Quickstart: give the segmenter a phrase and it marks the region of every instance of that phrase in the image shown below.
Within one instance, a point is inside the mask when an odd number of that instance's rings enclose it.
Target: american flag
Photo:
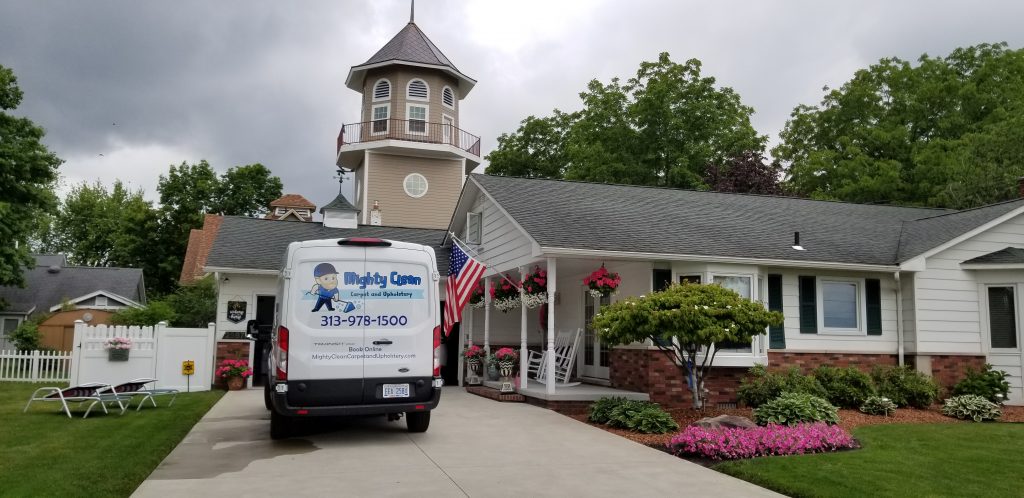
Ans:
[[[446,298],[443,321],[443,327],[447,336],[455,324],[461,320],[461,312],[468,301],[473,287],[480,278],[485,270],[485,266],[468,255],[457,243],[453,241],[450,258],[450,267],[446,285]]]

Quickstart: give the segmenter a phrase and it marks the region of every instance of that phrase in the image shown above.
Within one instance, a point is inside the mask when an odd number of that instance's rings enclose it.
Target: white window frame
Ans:
[[[391,99],[391,96],[394,90],[393,84],[386,78],[381,78],[376,81],[371,89],[371,101],[376,102],[387,101]],[[382,82],[386,82],[388,85],[388,93],[387,97],[377,97],[376,93],[377,86]]]
[[[466,212],[466,243],[471,244],[478,245],[482,244],[482,218],[483,212]],[[476,227],[475,234],[473,228],[474,224],[472,220],[476,219]]]
[[[0,315],[0,337],[6,337],[7,335],[3,329],[3,325],[6,320],[11,319],[18,321],[14,328],[9,332],[12,332],[25,321],[24,317],[20,315]]]
[[[443,106],[454,111],[455,107],[455,103],[457,99],[454,90],[449,86],[445,85],[442,89],[441,98],[441,102]],[[445,101],[445,92],[450,92],[452,96],[452,104],[448,105]]]
[[[442,141],[446,144],[454,144],[455,120],[453,116],[442,113],[441,125],[442,129]],[[451,124],[445,123],[446,119],[451,121]]]
[[[421,198],[426,195],[429,189],[429,183],[425,176],[419,173],[411,173],[403,179],[403,189],[408,196],[414,198]],[[407,183],[413,176],[417,176],[423,179],[424,185],[424,189],[422,193],[415,195],[409,191]]]
[[[390,117],[391,119],[390,103],[383,104],[371,105],[370,126],[371,135],[380,135],[388,133],[389,129]],[[386,109],[387,113],[386,117],[382,119],[375,119],[375,111],[380,108]],[[384,121],[384,129],[378,132],[375,128],[375,121]]]
[[[107,306],[108,304],[108,296],[99,295],[95,297],[95,301],[94,302],[95,306]]]
[[[414,101],[428,102],[430,99],[430,86],[426,81],[421,78],[413,78],[407,83],[406,90],[406,99]],[[410,94],[410,90],[412,83],[417,81],[421,81],[426,89],[426,97],[415,97]]]
[[[994,353],[1019,353],[1021,350],[1021,326],[1020,308],[1019,304],[1020,300],[1020,285],[1013,283],[987,283],[983,285],[982,317],[983,326],[985,331],[984,346],[987,351]],[[1016,341],[1016,348],[992,348],[991,322],[989,310],[988,289],[991,287],[1009,287],[1013,289],[1013,301],[1015,317]]]
[[[427,135],[429,131],[429,114],[430,116],[429,104],[418,103],[407,103],[406,108],[406,133],[414,135]],[[420,107],[424,109],[423,132],[411,130],[411,124],[413,120],[411,118],[411,107]]]
[[[866,287],[864,278],[837,277],[827,276],[817,276],[816,281],[816,299],[818,335],[843,335],[866,336]],[[825,327],[824,296],[824,287],[827,282],[847,284],[851,283],[856,285],[856,308],[857,328],[848,328]]]
[[[747,278],[748,280],[750,291],[750,300],[755,301],[757,297],[757,292],[754,286],[754,274],[736,273],[728,273],[712,272],[709,276],[707,283],[715,284],[714,279],[716,276],[729,277],[740,277]],[[687,273],[686,276],[697,275],[697,273]],[[704,283],[703,279],[701,283]]]
[[[278,215],[283,215],[288,211],[283,207],[277,207],[275,210],[275,214]]]

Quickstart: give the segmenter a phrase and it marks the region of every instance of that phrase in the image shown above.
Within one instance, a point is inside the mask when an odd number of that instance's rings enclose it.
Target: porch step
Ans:
[[[501,402],[525,402],[526,400],[523,395],[516,393],[503,393],[496,389],[484,386],[466,386],[466,391],[473,394],[483,397]]]

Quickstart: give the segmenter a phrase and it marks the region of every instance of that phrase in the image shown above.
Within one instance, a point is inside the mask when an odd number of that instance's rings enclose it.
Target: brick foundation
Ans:
[[[775,351],[768,351],[769,367],[773,370],[784,370],[793,367],[799,368],[801,373],[808,374],[820,365],[827,365],[842,368],[853,366],[865,372],[869,372],[875,366],[898,366],[898,356],[894,354],[860,354],[836,352],[832,353],[810,353]]]
[[[249,350],[251,346],[251,342],[247,341],[245,342],[218,342],[216,346],[216,357],[215,368],[223,359],[234,359],[249,360]],[[216,387],[226,388],[226,382],[221,378],[215,375],[213,385]]]
[[[964,378],[965,371],[969,367],[980,371],[984,366],[986,362],[986,357],[982,356],[940,355],[929,355],[931,366],[931,375],[940,385],[948,391],[952,389],[958,382]]]
[[[661,350],[633,349],[611,349],[609,359],[610,381],[612,387],[649,394],[651,400],[660,404],[666,408],[680,408],[692,406],[692,395],[680,369]],[[708,402],[711,407],[723,403],[733,403],[737,402],[736,391],[747,370],[743,368],[718,367],[711,370],[704,385],[708,392]]]

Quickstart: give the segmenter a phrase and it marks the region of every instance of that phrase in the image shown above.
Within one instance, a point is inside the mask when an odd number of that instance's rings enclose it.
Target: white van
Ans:
[[[271,413],[271,437],[276,439],[290,436],[292,426],[306,417],[323,416],[386,414],[393,420],[404,414],[410,432],[424,432],[429,427],[430,411],[438,405],[443,382],[440,377],[440,321],[439,274],[433,247],[416,244],[372,238],[348,238],[294,242],[289,245],[279,284],[276,318],[265,393]]]

